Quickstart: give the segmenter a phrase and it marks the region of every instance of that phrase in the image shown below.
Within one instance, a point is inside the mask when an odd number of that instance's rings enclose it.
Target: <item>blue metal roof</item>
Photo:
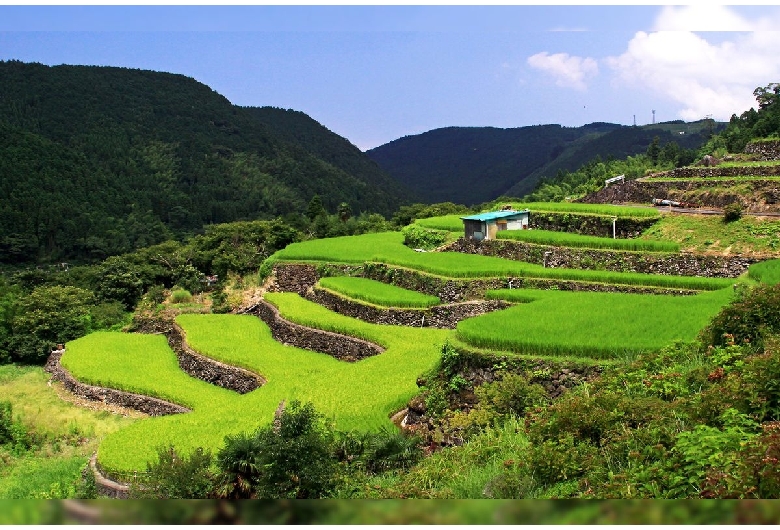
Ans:
[[[487,212],[463,217],[460,218],[463,220],[488,221],[498,219],[509,218],[529,213],[528,209],[515,211],[512,210]]]

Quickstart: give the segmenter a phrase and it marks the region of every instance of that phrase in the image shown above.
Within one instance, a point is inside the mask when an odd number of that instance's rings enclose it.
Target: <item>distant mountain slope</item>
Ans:
[[[420,200],[411,190],[382,170],[377,163],[363,153],[360,149],[344,138],[332,132],[303,112],[290,109],[286,110],[274,107],[246,108],[247,113],[259,121],[273,134],[281,140],[301,146],[310,154],[349,174],[354,175],[388,193],[393,197],[399,197],[410,203]]]
[[[326,208],[333,212],[340,202],[348,202],[354,212],[369,211],[390,214],[416,197],[384,173],[353,145],[300,113],[237,107],[207,86],[183,75],[119,68],[76,66],[49,66],[11,61],[0,63],[0,261],[21,262],[39,259],[79,259],[98,258],[199,231],[206,224],[273,217],[303,210],[315,194],[320,195]]]
[[[661,145],[674,140],[682,147],[697,147],[705,141],[699,127],[680,136],[677,125],[632,127],[606,123],[594,123],[576,128],[570,128],[557,125],[543,125],[505,129],[486,127],[479,128],[455,127],[438,129],[414,136],[407,136],[366,152],[381,168],[430,202],[450,201],[470,205],[488,201],[502,195],[521,196],[531,191],[541,178],[555,176],[559,170],[574,170],[597,156],[619,158],[645,152],[652,139],[658,135]]]

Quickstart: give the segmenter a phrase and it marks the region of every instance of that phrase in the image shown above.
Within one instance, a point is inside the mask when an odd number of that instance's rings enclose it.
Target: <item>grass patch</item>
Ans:
[[[2,399],[11,402],[14,414],[34,437],[36,441],[36,448],[18,457],[1,453],[3,465],[0,465],[0,498],[9,499],[62,497],[70,494],[82,468],[87,464],[90,455],[97,450],[100,442],[109,434],[132,424],[136,420],[106,411],[87,409],[71,403],[59,396],[69,396],[58,383],[48,386],[49,376],[41,367],[6,365],[0,367],[0,395]]]
[[[514,240],[537,244],[567,247],[616,250],[627,251],[662,252],[679,252],[679,243],[635,239],[618,239],[544,230],[506,230],[497,233],[497,239]]]
[[[750,278],[770,285],[774,285],[780,283],[780,259],[774,259],[756,263],[749,267],[748,274]]]
[[[515,465],[523,460],[528,443],[521,420],[511,419],[497,427],[489,427],[462,446],[446,448],[433,454],[403,474],[376,477],[365,487],[365,496],[382,498],[389,497],[413,497],[449,499],[486,499],[490,493],[501,499],[500,493],[513,493],[501,491],[497,486],[499,477],[507,472],[516,473]]]
[[[373,280],[357,277],[326,277],[319,280],[319,285],[348,297],[384,307],[413,308],[429,308],[439,304],[441,300],[437,297],[405,289]]]
[[[449,215],[426,218],[415,220],[415,224],[430,229],[443,230],[451,232],[463,232],[464,226],[461,216],[464,216],[468,214],[457,214],[455,215]]]
[[[586,214],[624,218],[656,218],[661,217],[659,213],[654,207],[634,206],[623,206],[604,204],[572,203],[568,202],[555,203],[543,202],[530,202],[524,203],[512,202],[496,204],[496,208],[500,208],[503,204],[511,204],[516,210],[528,209],[532,215],[537,212]]]
[[[642,238],[660,241],[672,241],[678,243],[683,250],[727,255],[734,254],[765,256],[775,254],[780,250],[780,220],[775,218],[759,218],[751,216],[744,216],[736,222],[724,223],[721,216],[679,214],[663,215],[661,220],[643,233]]]
[[[729,289],[685,297],[639,295],[635,294],[552,291],[541,294],[528,289],[488,291],[487,298],[511,299],[520,296],[524,304],[461,321],[457,327],[458,338],[468,344],[482,348],[493,348],[520,353],[554,356],[564,355],[600,359],[611,359],[659,349],[675,341],[692,341],[698,333],[731,298],[734,292]]]

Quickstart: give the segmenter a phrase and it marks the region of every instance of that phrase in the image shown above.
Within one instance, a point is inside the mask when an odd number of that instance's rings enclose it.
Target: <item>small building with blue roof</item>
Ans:
[[[479,241],[495,239],[497,232],[504,230],[513,230],[528,229],[529,217],[530,210],[505,210],[481,213],[479,214],[461,217],[464,223],[465,238]]]

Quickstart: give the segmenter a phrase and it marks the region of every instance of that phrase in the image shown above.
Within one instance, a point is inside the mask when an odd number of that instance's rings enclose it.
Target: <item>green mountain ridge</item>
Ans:
[[[100,259],[176,237],[181,238],[201,231],[204,225],[244,220],[267,219],[303,211],[314,195],[320,195],[326,209],[333,212],[342,201],[349,204],[353,212],[376,212],[387,215],[418,198],[383,172],[356,147],[303,114],[279,109],[238,107],[207,86],[183,75],[113,67],[55,66],[9,61],[0,63],[0,261],[15,263],[42,260]]]
[[[469,205],[484,203],[501,196],[521,197],[531,192],[541,180],[554,177],[560,171],[573,171],[597,157],[619,159],[644,152],[657,135],[660,145],[675,141],[681,148],[696,149],[709,137],[711,121],[690,123],[673,122],[637,127],[598,122],[574,128],[557,125],[541,125],[504,129],[489,127],[447,127],[412,136],[407,136],[366,152],[383,169],[429,202],[454,202]]]

